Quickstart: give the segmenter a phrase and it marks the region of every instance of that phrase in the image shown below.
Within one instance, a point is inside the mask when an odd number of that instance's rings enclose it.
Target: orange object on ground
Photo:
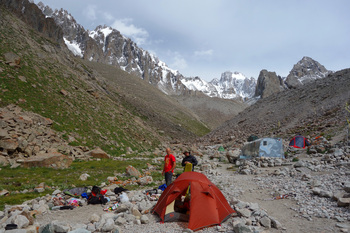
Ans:
[[[195,231],[207,227],[220,224],[225,220],[230,217],[232,213],[235,213],[219,189],[203,174],[196,172],[184,172],[171,184],[165,189],[153,210],[152,213],[157,213],[163,222],[172,221],[177,221],[182,218],[179,213],[175,212],[174,207],[174,203],[176,199],[185,194],[190,185],[190,206],[188,223],[188,228]]]

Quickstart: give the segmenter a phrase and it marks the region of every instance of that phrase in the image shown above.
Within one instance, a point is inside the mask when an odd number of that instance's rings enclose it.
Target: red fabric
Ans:
[[[170,155],[166,155],[164,160],[165,162],[164,168],[164,172],[168,172],[171,171],[172,168],[176,160],[174,156],[171,153]]]
[[[219,189],[203,174],[196,172],[184,172],[170,185],[163,192],[152,212],[153,213],[157,213],[164,222],[166,207],[187,190],[190,184],[191,199],[190,202],[190,214],[188,228],[195,231],[207,227],[220,224],[235,211],[231,207]]]

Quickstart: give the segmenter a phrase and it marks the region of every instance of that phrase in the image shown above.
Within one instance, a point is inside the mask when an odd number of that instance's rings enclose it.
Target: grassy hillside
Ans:
[[[207,133],[208,129],[184,108],[179,107],[167,97],[158,91],[153,95],[154,89],[148,91],[148,95],[157,97],[154,105],[141,95],[137,96],[133,94],[140,84],[131,82],[127,85],[113,81],[116,78],[129,79],[130,75],[116,68],[109,74],[94,70],[94,64],[88,64],[80,59],[73,56],[64,45],[51,41],[35,31],[5,9],[0,7],[0,106],[5,106],[9,104],[16,104],[25,109],[49,118],[54,121],[53,128],[61,133],[64,138],[70,135],[78,140],[72,144],[92,147],[99,146],[112,155],[118,155],[125,152],[127,147],[131,147],[135,151],[147,150],[155,147],[164,141],[183,137],[188,138]],[[20,57],[20,67],[14,67],[6,64],[5,55],[10,52]],[[163,103],[168,108],[156,108]],[[141,94],[141,89],[136,92]],[[152,115],[156,119],[152,121]],[[159,99],[161,95],[163,99]]]
[[[215,129],[220,126],[226,121],[230,120],[240,112],[244,110],[247,106],[243,103],[235,100],[230,100],[226,99],[216,98],[209,97],[203,94],[202,95],[187,97],[189,96],[172,96],[177,100],[183,105],[187,107],[193,111],[197,115],[207,124],[210,129]]]

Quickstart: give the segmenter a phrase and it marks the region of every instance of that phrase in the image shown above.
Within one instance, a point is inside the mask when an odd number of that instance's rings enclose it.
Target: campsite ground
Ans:
[[[262,188],[256,181],[257,175],[242,175],[234,173],[226,168],[231,164],[224,163],[220,163],[221,166],[216,169],[221,175],[210,178],[215,183],[219,183],[220,179],[224,180],[228,178],[231,179],[229,183],[234,184],[235,189],[240,190],[239,195],[233,190],[231,194],[226,191],[225,196],[230,201],[233,197],[244,202],[258,203],[260,208],[266,211],[268,215],[278,220],[282,225],[284,229],[269,229],[265,231],[274,233],[281,232],[291,233],[300,232],[345,232],[334,226],[338,223],[334,219],[318,218],[313,218],[309,220],[303,217],[292,209],[298,206],[297,202],[292,199],[271,200],[272,194],[272,190]],[[89,218],[92,214],[103,215],[103,207],[99,205],[90,205],[72,210],[58,211],[52,211],[46,215],[38,216],[37,221],[41,224],[57,220],[71,224],[75,224],[79,223],[88,224]],[[150,220],[149,224],[136,225],[138,224],[121,226],[121,232],[182,232],[186,227],[187,223],[167,223],[161,224],[158,217],[153,215],[147,214]],[[263,177],[268,174],[273,172],[277,168],[262,168],[259,177]],[[211,227],[198,232],[216,232],[219,230],[215,227]],[[227,229],[232,229],[231,222],[235,219],[233,218],[224,223]],[[349,222],[342,222],[349,225]],[[226,183],[221,183],[222,187]]]
[[[284,230],[271,229],[267,232],[283,232],[290,233],[301,232],[305,233],[318,232],[340,232],[340,230],[336,231],[335,225],[336,221],[331,219],[321,218],[314,218],[310,221],[305,218],[300,216],[293,210],[291,208],[297,208],[297,202],[291,199],[287,199],[271,200],[271,190],[266,189],[262,189],[256,184],[254,180],[257,176],[253,175],[236,175],[232,177],[237,187],[238,188],[243,190],[242,194],[240,195],[238,199],[245,202],[249,202],[258,203],[260,207],[266,211],[268,215],[273,217],[277,219],[283,226]],[[272,173],[277,168],[264,168],[261,175]],[[228,171],[224,168],[228,165],[224,165],[221,169],[220,172],[224,173]]]

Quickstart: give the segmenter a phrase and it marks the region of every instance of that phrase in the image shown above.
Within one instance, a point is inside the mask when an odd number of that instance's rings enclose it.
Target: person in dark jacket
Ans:
[[[198,163],[197,159],[192,155],[191,155],[189,151],[186,151],[183,153],[185,156],[182,161],[182,165],[183,167],[186,166],[187,163],[191,163],[192,165],[192,171],[194,171],[194,165],[195,167]]]

